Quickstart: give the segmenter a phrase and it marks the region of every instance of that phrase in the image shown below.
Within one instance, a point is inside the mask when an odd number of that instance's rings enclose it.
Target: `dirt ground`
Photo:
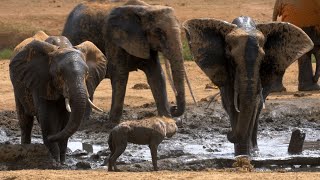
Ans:
[[[44,30],[50,35],[56,35],[61,33],[66,17],[73,7],[82,0],[2,0],[0,8],[0,49],[13,46],[26,37],[30,36],[38,30]],[[136,172],[110,173],[101,170],[79,171],[72,171],[62,170],[58,171],[48,170],[25,170],[21,171],[0,171],[0,179],[56,179],[60,178],[65,179],[106,179],[104,178],[131,179],[203,179],[207,178],[222,179],[289,179],[319,179],[320,173],[307,173],[303,172],[295,173],[269,172],[244,173],[224,172],[214,170],[194,172],[188,171],[181,171],[177,172],[169,171],[137,173]],[[210,17],[231,21],[236,17],[242,15],[247,15],[252,17],[258,22],[266,22],[271,20],[272,11],[275,0],[200,0],[196,1],[190,0],[145,0],[151,4],[159,4],[171,6],[175,9],[178,17],[181,22],[191,18]],[[9,127],[17,131],[17,120],[14,115],[10,115],[15,109],[15,105],[13,91],[9,76],[8,65],[10,60],[1,60],[0,65],[0,99],[1,127]],[[318,101],[320,92],[297,92],[297,63],[295,63],[287,69],[284,79],[284,84],[288,92],[271,94],[267,99],[266,103],[272,106],[279,100],[288,101],[306,98],[314,103],[314,107],[320,107]],[[138,83],[146,83],[146,76],[140,71],[130,73],[125,100],[125,110],[130,111],[134,111],[142,107],[150,106],[153,114],[155,110],[153,98],[150,89],[144,89],[139,90],[131,88]],[[194,62],[185,62],[186,69],[197,100],[204,102],[212,95],[218,91],[215,87],[206,88],[210,83],[209,79],[201,71]],[[101,108],[108,112],[110,108],[111,98],[111,89],[110,80],[106,79],[101,82],[95,93],[94,103]],[[188,109],[192,109],[194,105],[190,95],[187,91],[186,96],[188,105]],[[169,100],[174,103],[174,95],[169,86],[167,85]],[[320,123],[317,119],[316,124]]]

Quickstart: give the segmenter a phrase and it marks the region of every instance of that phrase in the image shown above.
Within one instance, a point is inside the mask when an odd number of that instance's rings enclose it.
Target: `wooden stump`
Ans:
[[[298,154],[302,153],[304,141],[305,140],[305,136],[306,134],[299,129],[294,129],[292,132],[292,134],[289,145],[288,149],[288,153],[291,154]]]

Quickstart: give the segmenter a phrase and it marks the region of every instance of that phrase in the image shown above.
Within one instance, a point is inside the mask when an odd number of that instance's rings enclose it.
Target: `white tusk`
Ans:
[[[167,77],[169,81],[169,83],[175,95],[176,96],[177,96],[177,92],[174,86],[174,85],[171,72],[170,69],[171,69],[169,64],[168,59],[165,58],[164,60],[165,64],[165,69]]]
[[[240,112],[240,110],[238,108],[238,93],[239,92],[235,91],[234,98],[234,103],[235,109],[239,114]]]
[[[88,101],[91,107],[96,110],[100,112],[103,112],[103,110],[99,108],[95,105],[94,105],[90,99],[89,97],[88,100]]]
[[[71,113],[71,109],[69,100],[70,99],[66,98],[65,99],[66,110],[70,113]]]

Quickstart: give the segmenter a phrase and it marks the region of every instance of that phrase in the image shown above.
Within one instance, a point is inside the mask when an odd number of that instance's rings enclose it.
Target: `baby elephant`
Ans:
[[[120,124],[113,128],[109,136],[108,142],[111,153],[109,158],[108,171],[119,171],[117,168],[115,163],[117,159],[125,150],[128,142],[136,144],[149,145],[151,153],[153,166],[155,171],[159,170],[158,169],[157,164],[157,150],[158,146],[163,140],[166,137],[170,138],[175,134],[178,129],[175,120],[170,118],[162,117],[154,117],[142,120],[127,121]],[[111,168],[114,167],[114,169]]]

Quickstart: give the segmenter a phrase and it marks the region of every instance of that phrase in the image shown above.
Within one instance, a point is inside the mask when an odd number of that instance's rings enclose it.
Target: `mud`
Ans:
[[[179,118],[176,119],[179,130],[177,134],[170,139],[166,139],[160,144],[158,152],[158,162],[160,170],[203,170],[209,168],[230,168],[234,161],[233,144],[227,141],[226,134],[229,130],[230,125],[227,115],[223,109],[220,101],[212,104],[207,108],[209,102],[204,99],[197,107],[189,105],[185,114]],[[251,161],[288,159],[298,157],[319,158],[320,154],[320,123],[319,119],[320,107],[317,99],[310,96],[288,100],[284,99],[277,99],[267,100],[266,107],[261,114],[259,122],[258,144],[260,151],[251,157]],[[66,165],[59,167],[63,169],[106,169],[109,152],[107,143],[108,135],[112,126],[108,120],[108,113],[99,114],[94,112],[89,120],[83,123],[80,130],[70,138],[68,146],[69,148]],[[148,147],[139,145],[129,144],[125,152],[118,160],[119,168],[124,171],[152,171],[151,156]],[[4,146],[4,144],[19,144],[20,140],[20,133],[16,116],[15,111],[2,111],[0,114],[0,143]],[[124,108],[123,120],[140,119],[156,115],[156,109],[154,103],[149,103],[141,106],[133,108],[128,106]],[[287,152],[291,134],[294,128],[298,128],[306,133],[304,151],[299,155],[291,155]],[[320,171],[320,166],[309,166],[307,165],[301,166],[298,162],[296,166],[286,165],[260,167],[258,170],[269,170],[281,168],[287,171]],[[42,143],[39,126],[35,120],[32,139],[32,143]],[[21,168],[30,168],[28,167],[18,166]]]

